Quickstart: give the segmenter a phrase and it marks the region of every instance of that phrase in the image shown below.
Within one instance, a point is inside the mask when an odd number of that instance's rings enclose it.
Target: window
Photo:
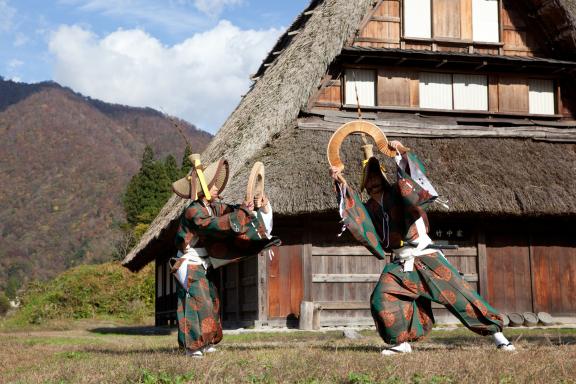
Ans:
[[[420,108],[441,109],[452,109],[452,74],[426,73],[421,73],[420,76],[419,90],[420,94]]]
[[[454,74],[453,79],[454,109],[459,110],[488,110],[488,94],[487,77],[480,75],[472,75]]]
[[[356,105],[357,101],[356,95],[358,94],[359,103],[363,106],[375,106],[375,91],[376,73],[374,70],[354,69],[346,69],[345,76],[345,104]]]
[[[404,38],[444,39],[486,42],[492,42],[496,43],[500,41],[499,24],[499,0],[403,0],[403,34]]]
[[[555,114],[555,103],[554,82],[553,80],[539,79],[528,79],[529,95],[529,114]]]
[[[473,34],[473,40],[483,42],[499,42],[499,11],[498,0],[473,0],[472,7],[472,14],[473,18],[472,22]]]
[[[431,5],[430,0],[404,0],[404,36],[415,38],[431,38]]]
[[[487,76],[479,75],[432,73],[424,72],[420,74],[419,90],[420,94],[420,108],[451,110],[488,110],[488,95]]]

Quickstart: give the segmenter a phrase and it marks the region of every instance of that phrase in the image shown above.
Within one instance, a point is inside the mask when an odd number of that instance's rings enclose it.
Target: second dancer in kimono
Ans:
[[[514,346],[502,335],[503,317],[482,298],[460,275],[439,250],[435,249],[428,235],[428,218],[422,207],[434,197],[411,178],[409,170],[400,172],[397,183],[389,183],[377,158],[371,157],[365,162],[361,186],[371,198],[363,204],[359,196],[348,187],[338,168],[331,168],[330,172],[340,191],[340,210],[346,226],[352,234],[377,256],[383,259],[383,250],[392,251],[394,261],[386,265],[371,296],[371,311],[379,334],[385,342],[393,346],[382,351],[382,355],[389,355],[412,352],[411,343],[428,335],[434,323],[431,303],[435,302],[443,305],[470,330],[481,335],[492,335],[498,349],[514,351]],[[390,142],[392,148],[399,146],[400,142]]]

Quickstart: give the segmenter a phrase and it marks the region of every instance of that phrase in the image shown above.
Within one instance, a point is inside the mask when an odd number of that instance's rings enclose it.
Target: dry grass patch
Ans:
[[[142,336],[123,328],[120,335],[108,328],[95,333],[85,330],[0,334],[0,382],[15,383],[235,383],[352,383],[356,384],[387,383],[576,383],[576,330],[512,330],[508,333],[520,349],[518,353],[512,354],[496,351],[490,341],[463,330],[434,332],[430,340],[416,344],[415,354],[382,358],[379,353],[383,344],[373,331],[365,331],[361,340],[350,340],[343,338],[340,332],[325,332],[255,333],[226,336],[218,352],[201,359],[187,358],[177,348],[175,334],[152,335],[142,327]]]

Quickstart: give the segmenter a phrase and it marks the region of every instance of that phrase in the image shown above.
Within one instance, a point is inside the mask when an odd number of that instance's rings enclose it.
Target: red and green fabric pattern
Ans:
[[[371,311],[379,334],[388,344],[394,344],[421,339],[428,335],[432,328],[434,321],[431,305],[432,301],[443,305],[469,329],[481,335],[489,335],[501,331],[503,327],[503,317],[482,298],[460,275],[458,271],[450,264],[442,254],[436,253],[431,255],[418,257],[415,262],[415,269],[410,272],[404,272],[401,264],[391,263],[386,265],[374,290],[371,297]]]
[[[181,348],[185,348],[191,351],[195,351],[207,346],[219,343],[222,339],[222,330],[219,311],[220,304],[216,288],[212,282],[207,278],[205,268],[200,265],[188,265],[188,287],[178,286],[177,294],[178,300],[177,312],[178,326],[178,342]]]
[[[230,205],[217,202],[210,205],[211,212],[198,201],[194,201],[188,207],[182,216],[176,237],[176,246],[180,249],[183,242],[198,247],[206,248],[210,257],[223,260],[238,260],[248,256],[253,256],[273,246],[278,246],[282,243],[277,237],[267,238],[264,223],[259,215],[251,213],[241,206]]]
[[[380,237],[358,193],[348,187],[345,188],[344,203],[342,214],[342,222],[351,233],[353,237],[369,250],[373,255],[379,259],[385,259],[385,251]]]

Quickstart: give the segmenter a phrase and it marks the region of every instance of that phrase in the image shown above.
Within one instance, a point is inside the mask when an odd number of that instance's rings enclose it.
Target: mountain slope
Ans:
[[[186,145],[172,122],[157,111],[109,104],[87,98],[54,83],[45,83],[29,85],[0,80],[0,287],[12,275],[24,274],[32,278],[45,278],[76,264],[106,260],[110,258],[112,244],[117,233],[116,225],[124,219],[121,196],[130,177],[137,172],[145,145],[151,145],[160,159],[171,153],[179,160],[182,156]],[[196,151],[202,151],[212,136],[184,122],[178,122]]]

